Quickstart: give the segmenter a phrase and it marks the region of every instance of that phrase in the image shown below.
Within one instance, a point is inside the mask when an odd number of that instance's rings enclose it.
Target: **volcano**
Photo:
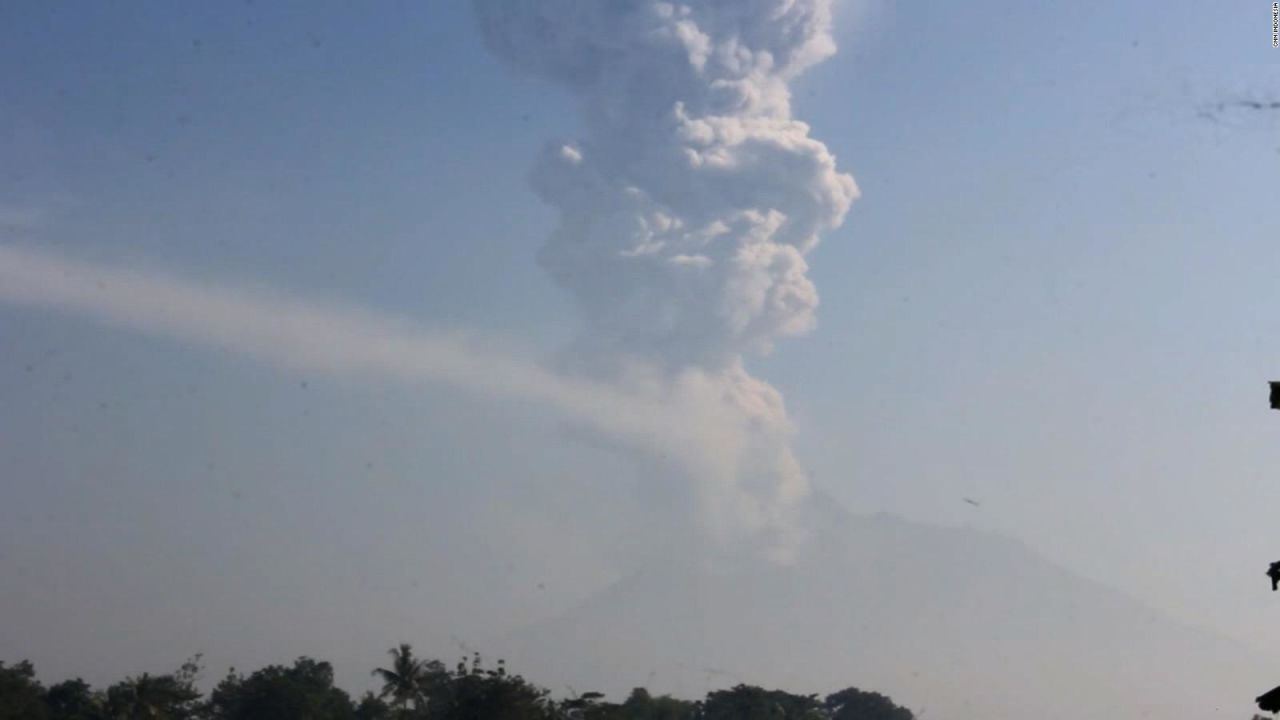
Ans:
[[[978,530],[925,525],[888,515],[858,516],[818,494],[805,507],[806,523],[813,533],[806,550],[791,566],[709,551],[672,552],[664,562],[643,568],[556,617],[508,636],[504,650],[531,679],[556,689],[597,690],[618,698],[636,686],[689,698],[742,682],[801,692],[829,693],[848,686],[883,692],[925,717],[952,720],[1159,718],[1249,717],[1257,690],[1274,682],[1259,651],[1208,631],[1181,624],[1118,591],[1071,573],[1014,539]]]

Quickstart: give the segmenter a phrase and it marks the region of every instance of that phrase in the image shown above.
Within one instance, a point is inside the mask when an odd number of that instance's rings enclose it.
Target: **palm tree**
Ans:
[[[392,700],[391,704],[393,708],[404,709],[412,702],[415,711],[423,704],[430,679],[427,664],[414,658],[410,643],[401,643],[398,648],[392,648],[387,652],[394,658],[391,668],[377,668],[371,673],[383,681],[383,686],[378,698],[384,699],[390,696]]]

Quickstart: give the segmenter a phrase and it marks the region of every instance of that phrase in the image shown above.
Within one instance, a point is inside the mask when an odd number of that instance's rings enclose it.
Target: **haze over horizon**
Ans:
[[[750,573],[811,579],[817,547],[863,578],[847,586],[755,587],[743,615],[850,593],[892,628],[912,622],[882,591],[912,566],[947,572],[931,558],[945,532],[997,586],[1035,600],[1028,606],[955,602],[992,623],[1015,615],[1065,644],[1087,617],[1100,644],[1150,607],[1159,630],[1133,647],[1180,649],[1187,661],[1240,654],[1280,668],[1275,599],[1262,572],[1277,552],[1269,509],[1280,507],[1278,417],[1265,406],[1266,381],[1280,376],[1275,211],[1280,178],[1280,66],[1255,3],[1154,3],[1112,8],[932,4],[912,9],[872,0],[631,2],[609,9],[559,0],[523,9],[480,0],[359,12],[340,2],[184,9],[144,3],[129,11],[13,5],[0,12],[0,479],[0,661],[30,657],[43,674],[100,678],[169,667],[198,650],[217,672],[310,654],[332,660],[355,690],[388,646],[407,639],[431,657],[561,625],[589,607],[650,614],[691,597],[635,578],[691,562],[707,574],[706,598],[733,598]],[[1017,632],[988,647],[955,619],[944,642],[973,653],[1039,652]],[[883,675],[922,697],[955,698],[943,679],[918,681]],[[848,633],[904,651],[918,638],[850,626]],[[827,497],[853,513],[820,527],[811,521]],[[1058,690],[1089,685],[1069,664],[1054,668]],[[947,615],[946,584],[913,612]],[[875,675],[874,659],[860,654],[848,667]],[[882,511],[904,519],[899,527],[865,517]],[[619,582],[637,597],[610,604]],[[723,647],[733,624],[706,633]]]

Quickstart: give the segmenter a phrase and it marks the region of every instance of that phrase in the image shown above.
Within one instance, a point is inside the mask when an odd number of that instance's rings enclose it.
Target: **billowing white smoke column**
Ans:
[[[628,379],[638,364],[667,392],[689,385],[711,389],[742,416],[746,429],[737,456],[692,469],[717,534],[785,530],[787,508],[807,493],[807,483],[789,448],[790,424],[779,392],[744,371],[743,354],[768,351],[776,338],[809,331],[818,301],[804,258],[822,233],[839,225],[858,191],[851,176],[839,173],[825,145],[809,137],[809,126],[791,118],[788,81],[833,53],[830,0],[702,0],[680,3],[645,0],[541,0],[537,2],[474,0],[484,37],[493,51],[513,65],[566,86],[581,101],[586,127],[584,139],[547,144],[531,176],[535,192],[561,211],[560,223],[539,255],[548,272],[579,299],[586,327],[574,354],[582,368]]]

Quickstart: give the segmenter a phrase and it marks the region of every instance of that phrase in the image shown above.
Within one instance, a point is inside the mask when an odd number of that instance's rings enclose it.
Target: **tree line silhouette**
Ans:
[[[914,720],[914,714],[881,694],[850,687],[823,697],[797,694],[742,684],[710,692],[700,701],[653,695],[637,686],[623,702],[609,702],[602,693],[588,692],[561,699],[506,669],[502,660],[487,668],[478,653],[450,668],[438,660],[417,659],[408,643],[389,650],[391,663],[372,672],[382,685],[379,692],[367,692],[357,699],[333,684],[333,668],[328,662],[300,656],[291,666],[271,665],[246,675],[232,670],[205,695],[196,687],[201,668],[198,654],[171,674],[130,676],[99,691],[77,677],[44,688],[28,660],[9,665],[0,661],[0,720]]]

